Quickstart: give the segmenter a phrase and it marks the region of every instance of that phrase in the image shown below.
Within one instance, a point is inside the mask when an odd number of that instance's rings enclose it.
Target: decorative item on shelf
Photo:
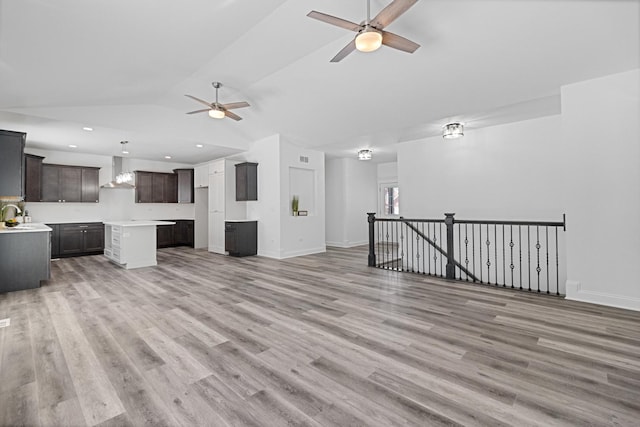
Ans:
[[[304,210],[299,210],[298,212],[298,216],[308,216],[308,211]]]
[[[299,210],[298,212],[299,204],[299,199],[297,195],[293,195],[291,204],[293,216],[298,216]]]

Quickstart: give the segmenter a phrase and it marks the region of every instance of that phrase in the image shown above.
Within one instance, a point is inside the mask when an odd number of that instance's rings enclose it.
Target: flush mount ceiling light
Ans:
[[[363,149],[358,151],[358,159],[361,160],[371,160],[372,156],[372,150],[368,149]]]
[[[84,127],[82,128],[85,132],[86,131],[90,132],[94,130],[93,128],[89,127]]]
[[[198,148],[202,148],[205,146],[202,144],[196,144],[196,147]]]
[[[171,159],[172,157],[168,155],[164,156],[165,159]]]
[[[77,148],[77,145],[71,144],[69,144],[68,147],[71,148]]]
[[[443,126],[443,138],[448,139],[452,139],[459,138],[464,136],[464,128],[463,124],[459,123],[450,123]]]

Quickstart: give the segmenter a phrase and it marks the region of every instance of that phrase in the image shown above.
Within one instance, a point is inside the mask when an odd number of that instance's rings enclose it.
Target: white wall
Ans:
[[[258,162],[258,201],[247,202],[247,219],[258,221],[258,255],[276,258],[280,257],[281,240],[280,207],[281,190],[280,181],[280,140],[279,135],[273,135],[253,143],[248,151],[243,154],[248,162]]]
[[[301,148],[280,139],[280,209],[281,239],[280,258],[285,258],[321,252],[326,252],[325,231],[325,160],[323,152]],[[307,191],[305,192],[314,202],[307,202],[309,206],[313,206],[308,216],[293,216],[291,210],[291,200],[294,190],[291,189],[291,175],[294,168],[298,170],[303,169],[313,176],[313,192]],[[308,164],[300,161],[300,156],[308,158]],[[305,210],[305,206],[301,198],[299,209]]]
[[[100,203],[60,203],[28,202],[26,207],[35,222],[96,222],[106,220],[156,219],[194,219],[194,209],[193,204],[141,204],[135,203],[135,189],[100,189]],[[45,157],[44,163],[99,167],[99,185],[107,184],[112,178],[112,157],[106,156],[25,148],[27,153]],[[170,172],[174,169],[188,167],[191,165],[135,159],[129,159],[129,170],[145,170],[159,172]]]
[[[339,158],[326,160],[325,171],[325,186],[326,196],[325,200],[326,218],[326,245],[333,246],[341,247],[345,246],[346,236],[346,227],[345,223],[346,209],[346,191],[345,187],[346,179],[346,173],[345,158]]]
[[[396,182],[398,178],[398,166],[397,162],[389,162],[385,163],[381,163],[377,164],[377,178],[379,183],[388,182]]]
[[[640,70],[636,70],[569,85],[562,87],[562,124],[566,153],[565,190],[567,217],[567,243],[568,267],[567,298],[640,310],[640,287],[638,283],[640,272]]]
[[[566,173],[565,161],[562,157],[561,117],[557,115],[479,129],[466,129],[463,139],[446,140],[439,136],[398,145],[398,173],[400,192],[400,214],[405,217],[426,218],[444,218],[444,212],[455,212],[458,219],[546,220],[561,221],[566,205],[561,185]]]
[[[328,246],[350,247],[368,243],[368,233],[367,212],[375,212],[377,201],[377,165],[372,163],[348,158],[341,159],[334,159],[327,162],[327,177],[326,181],[327,197],[326,205],[327,213],[327,233],[326,238]]]

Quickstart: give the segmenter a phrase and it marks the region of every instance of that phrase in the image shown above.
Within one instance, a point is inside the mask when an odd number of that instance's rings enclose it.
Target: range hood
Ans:
[[[118,156],[114,156],[112,159],[112,181],[100,187],[102,188],[109,189],[134,189],[135,187],[133,184],[133,175],[130,171],[125,171],[125,161],[128,160]]]

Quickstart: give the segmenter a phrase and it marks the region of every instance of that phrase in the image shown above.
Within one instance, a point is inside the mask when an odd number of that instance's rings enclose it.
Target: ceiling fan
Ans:
[[[377,50],[382,44],[405,52],[412,53],[420,47],[420,45],[403,37],[383,30],[416,3],[419,0],[394,0],[381,11],[372,19],[370,19],[370,0],[367,0],[367,19],[359,24],[323,13],[315,11],[312,11],[306,16],[358,33],[355,38],[334,57],[330,62],[339,62],[356,49],[363,52],[369,52]]]
[[[245,101],[222,104],[218,103],[218,90],[223,85],[219,82],[213,82],[212,84],[216,91],[216,95],[215,102],[211,103],[190,95],[184,95],[207,106],[209,108],[188,112],[185,114],[192,114],[204,112],[208,112],[209,116],[213,118],[220,119],[227,117],[237,121],[242,120],[242,118],[229,110],[247,107],[251,105]]]

